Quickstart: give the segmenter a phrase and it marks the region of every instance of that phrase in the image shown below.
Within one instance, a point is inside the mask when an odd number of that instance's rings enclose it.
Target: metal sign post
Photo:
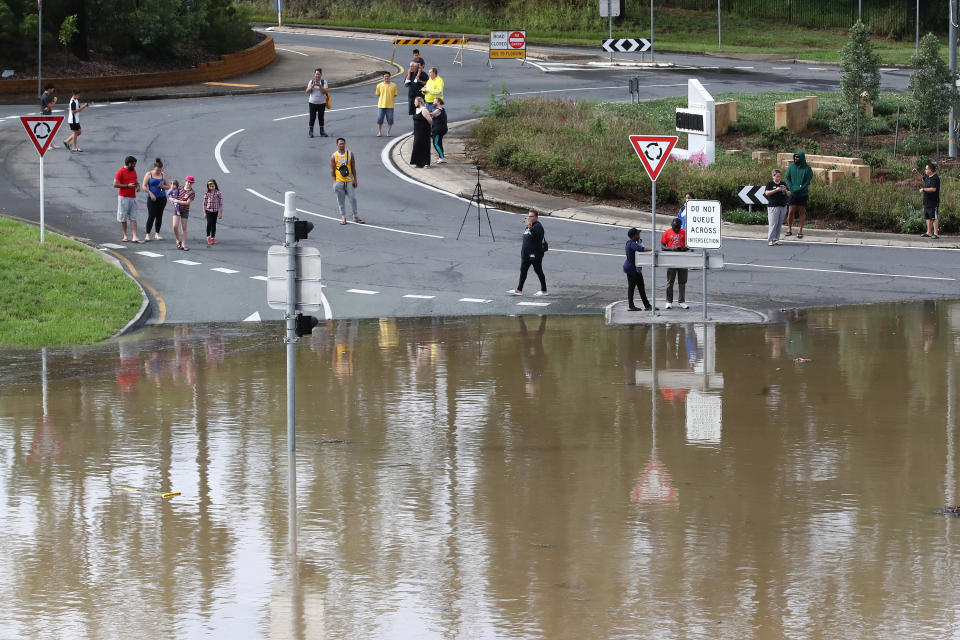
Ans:
[[[708,249],[719,249],[722,245],[721,205],[718,201],[690,200],[687,204],[687,246],[691,248],[703,248],[703,320],[708,320],[707,277],[710,262],[708,253]]]
[[[27,132],[28,136],[33,143],[40,156],[40,243],[45,244],[45,211],[44,206],[45,202],[44,185],[44,154],[50,147],[64,119],[64,116],[25,116],[20,118],[22,124]]]
[[[297,341],[296,326],[297,286],[296,288],[297,260],[295,246],[295,229],[296,215],[294,200],[295,192],[287,191],[284,196],[284,213],[285,235],[284,247],[288,249],[286,272],[287,296],[285,315],[286,327],[285,341],[286,345],[287,385],[287,425],[288,451],[295,451],[296,436],[295,431],[295,368],[296,356],[295,345]]]
[[[678,141],[678,136],[630,135],[629,139],[651,181],[651,224],[652,234],[651,239],[653,255],[651,270],[651,289],[653,301],[651,305],[651,316],[657,316],[656,297],[656,272],[658,249],[658,244],[656,236],[656,181],[671,152]]]

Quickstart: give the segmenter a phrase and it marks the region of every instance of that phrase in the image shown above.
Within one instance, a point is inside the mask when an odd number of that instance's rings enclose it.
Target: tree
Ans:
[[[908,112],[912,123],[911,136],[920,136],[922,131],[937,132],[950,107],[959,105],[960,99],[956,85],[956,76],[939,54],[939,39],[930,32],[919,41],[919,54],[911,58],[911,65],[916,68],[908,83],[908,89],[911,93]]]
[[[835,130],[844,135],[852,135],[856,129],[858,120],[857,115],[859,109],[861,119],[864,114],[864,99],[874,102],[879,94],[880,82],[880,56],[875,53],[870,37],[870,28],[860,20],[849,30],[849,39],[840,50],[841,66],[840,94],[840,113],[832,125]]]

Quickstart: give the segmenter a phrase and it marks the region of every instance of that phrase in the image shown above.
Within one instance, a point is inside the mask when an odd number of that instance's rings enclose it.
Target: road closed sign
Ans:
[[[718,201],[690,200],[686,204],[686,216],[687,220],[686,231],[687,246],[691,248],[716,249],[721,248],[721,206]]]
[[[526,38],[525,31],[514,30],[512,31],[490,31],[490,37],[489,58],[494,59],[514,58],[515,59],[525,59],[526,55]]]

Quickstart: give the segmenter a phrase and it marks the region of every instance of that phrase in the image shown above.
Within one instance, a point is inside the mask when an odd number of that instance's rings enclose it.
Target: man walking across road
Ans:
[[[79,120],[79,113],[89,106],[87,103],[80,104],[80,89],[75,89],[69,104],[67,121],[72,134],[62,142],[68,151],[77,152],[83,152],[77,145],[78,139],[82,132]]]
[[[136,243],[142,243],[142,240],[138,239],[137,218],[137,203],[136,194],[140,189],[140,185],[135,168],[138,160],[133,156],[126,156],[124,166],[117,171],[113,183],[113,187],[119,189],[118,200],[117,219],[121,224],[124,242],[128,242],[127,223],[132,222],[132,241]]]
[[[808,199],[808,189],[813,177],[812,169],[806,162],[804,151],[798,150],[793,157],[793,164],[788,166],[785,181],[789,194],[789,206],[787,216],[788,232],[784,235],[789,236],[793,235],[792,231],[793,221],[796,216],[799,226],[797,238],[803,239],[803,231],[806,215],[806,207]]]
[[[924,186],[919,190],[923,195],[923,207],[926,230],[920,237],[930,237],[934,239],[939,239],[939,222],[938,217],[940,198],[940,178],[937,172],[937,165],[931,161],[925,165],[923,178]],[[921,176],[915,167],[912,171],[920,178]]]
[[[359,217],[356,198],[356,191],[358,184],[355,163],[355,155],[347,149],[345,139],[341,137],[337,139],[337,149],[332,155],[330,160],[331,174],[337,199],[342,225],[347,225],[345,200],[349,198],[353,213],[354,222],[358,224],[364,224],[363,220]]]
[[[44,87],[44,91],[41,97],[41,115],[46,116],[51,116],[53,112],[53,108],[58,100],[54,95],[55,87],[53,83],[48,82]]]
[[[423,89],[423,94],[429,112],[433,112],[434,108],[434,102],[438,97],[445,100],[444,91],[444,81],[438,74],[438,69],[434,67],[430,69],[428,74],[429,78]]]
[[[780,169],[774,169],[772,173],[772,180],[766,184],[764,194],[768,201],[768,246],[781,246],[780,235],[783,222],[787,214],[787,187],[782,181],[782,175]]]
[[[385,119],[387,123],[387,137],[390,137],[394,120],[394,108],[395,102],[398,92],[398,86],[391,81],[391,76],[389,72],[384,72],[382,82],[377,85],[375,92],[378,98],[377,137],[382,136],[382,126]]]
[[[546,281],[542,266],[542,261],[544,253],[544,229],[538,218],[538,213],[534,210],[530,210],[524,224],[525,228],[522,237],[521,260],[521,268],[519,282],[516,288],[506,292],[512,295],[522,295],[522,291],[530,266],[532,266],[540,281],[541,289],[533,295],[542,296],[548,295]]]
[[[675,279],[679,284],[679,306],[683,309],[689,308],[685,301],[685,289],[688,278],[688,268],[667,268],[666,302],[665,309],[672,309],[674,285]],[[671,227],[663,233],[660,242],[663,251],[670,251],[683,252],[688,251],[685,233],[681,220],[678,216],[671,222]]]
[[[314,138],[314,122],[319,119],[319,135],[322,137],[327,137],[324,127],[324,114],[329,94],[327,82],[322,78],[322,69],[316,68],[313,77],[308,84],[305,91],[308,95],[309,120],[308,137]]]

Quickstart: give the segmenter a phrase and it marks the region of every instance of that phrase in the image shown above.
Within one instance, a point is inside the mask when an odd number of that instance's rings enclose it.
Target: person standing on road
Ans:
[[[923,207],[926,230],[920,237],[930,237],[934,239],[939,239],[939,225],[938,214],[940,199],[940,178],[937,172],[937,164],[928,161],[924,169],[924,176],[920,176],[916,168],[912,169],[915,174],[923,179],[924,185],[920,190],[923,195]]]
[[[539,291],[533,295],[538,296],[544,296],[548,295],[546,280],[542,267],[542,261],[544,253],[544,239],[545,233],[543,227],[538,218],[538,213],[534,210],[529,210],[528,215],[524,223],[525,228],[522,236],[521,259],[521,267],[519,281],[516,289],[511,289],[507,293],[518,296],[522,295],[522,291],[530,266],[532,266],[539,279],[541,287]]]
[[[683,309],[689,308],[685,301],[685,289],[688,278],[688,268],[667,268],[667,275],[666,300],[665,309],[672,309],[674,285],[675,279],[679,284],[679,306]],[[670,228],[663,233],[660,242],[663,251],[683,252],[688,251],[685,234],[680,217],[673,219]]]
[[[413,116],[417,108],[415,103],[416,97],[422,97],[422,89],[428,79],[427,75],[422,65],[415,60],[419,54],[415,50],[415,59],[410,63],[407,76],[404,83],[407,88],[408,96],[408,107],[409,115]]]
[[[444,81],[438,74],[438,69],[435,66],[428,71],[428,80],[423,89],[423,94],[425,102],[429,111],[433,111],[436,98],[444,99]]]
[[[118,198],[117,219],[121,224],[123,236],[121,241],[129,242],[127,230],[128,222],[132,223],[132,241],[136,243],[144,242],[138,238],[137,223],[137,205],[136,194],[140,189],[136,171],[137,159],[133,156],[126,156],[124,166],[117,171],[112,186],[118,190]]]
[[[57,99],[54,95],[55,87],[53,83],[49,82],[44,86],[44,91],[40,98],[41,106],[41,115],[46,116],[51,116],[53,112],[53,107],[56,105]]]
[[[395,100],[398,94],[398,86],[391,81],[391,76],[389,72],[384,72],[382,82],[377,85],[375,92],[378,98],[377,137],[381,137],[384,120],[387,122],[387,137],[390,137],[394,120],[394,110]]]
[[[645,310],[652,310],[652,306],[647,298],[644,281],[641,270],[637,268],[635,254],[639,252],[648,251],[644,248],[638,228],[632,228],[627,232],[628,238],[625,247],[626,259],[622,268],[627,277],[628,283],[628,311],[641,311],[634,305],[634,295],[635,289],[639,289],[640,294]]]
[[[764,194],[768,201],[768,246],[781,246],[780,236],[783,222],[787,214],[787,187],[782,181],[782,175],[780,169],[774,169],[772,173],[772,180],[766,184]]]
[[[167,198],[176,205],[176,212],[174,218],[174,232],[177,242],[177,248],[186,251],[190,251],[186,245],[188,221],[191,203],[195,198],[196,194],[193,188],[194,178],[191,174],[185,177],[184,184],[182,188],[177,189],[177,196],[175,199],[171,193]]]
[[[686,204],[689,200],[694,199],[694,194],[691,192],[686,192],[684,196],[684,202],[681,206],[675,217],[681,220],[682,229],[686,231],[686,222],[687,218],[686,209]]]
[[[788,230],[785,235],[791,237],[794,217],[798,220],[799,228],[797,238],[802,240],[806,214],[806,207],[808,199],[808,189],[813,177],[812,169],[806,162],[804,151],[798,150],[793,157],[793,164],[788,166],[785,181],[789,194],[789,205],[787,217]]]
[[[315,121],[319,120],[319,135],[322,137],[327,137],[324,126],[324,114],[329,96],[328,85],[322,76],[322,69],[316,68],[313,79],[312,77],[305,90],[308,95],[309,121],[308,136],[314,138],[314,125]]]
[[[223,217],[223,204],[222,195],[215,180],[209,179],[207,185],[207,189],[204,195],[203,204],[204,213],[206,221],[206,229],[207,243],[208,247],[217,243],[216,238],[216,231],[217,221]]]
[[[167,201],[167,190],[169,186],[166,175],[163,171],[163,163],[161,158],[157,157],[153,168],[144,175],[141,187],[148,197],[147,202],[148,216],[144,240],[149,241],[152,228],[154,232],[154,240],[158,241],[162,239],[159,232],[162,222],[162,217]]]
[[[432,116],[431,134],[434,148],[437,152],[439,157],[436,163],[446,163],[442,140],[444,135],[448,132],[447,117],[443,98],[437,97],[434,102],[434,110]]]
[[[354,154],[346,148],[345,139],[341,137],[336,140],[337,149],[332,155],[330,161],[331,175],[341,217],[341,225],[347,225],[345,200],[349,198],[353,213],[354,222],[358,224],[364,224],[364,221],[358,215],[356,192],[358,185]]]
[[[413,139],[410,163],[418,168],[429,167],[431,159],[431,129],[433,121],[432,116],[427,109],[422,96],[415,98],[416,111],[413,116]]]
[[[79,100],[80,96],[80,89],[75,89],[69,102],[67,121],[72,134],[62,142],[68,151],[77,152],[83,152],[77,145],[78,139],[82,132],[79,120],[79,113],[88,107],[88,103],[81,104]]]

